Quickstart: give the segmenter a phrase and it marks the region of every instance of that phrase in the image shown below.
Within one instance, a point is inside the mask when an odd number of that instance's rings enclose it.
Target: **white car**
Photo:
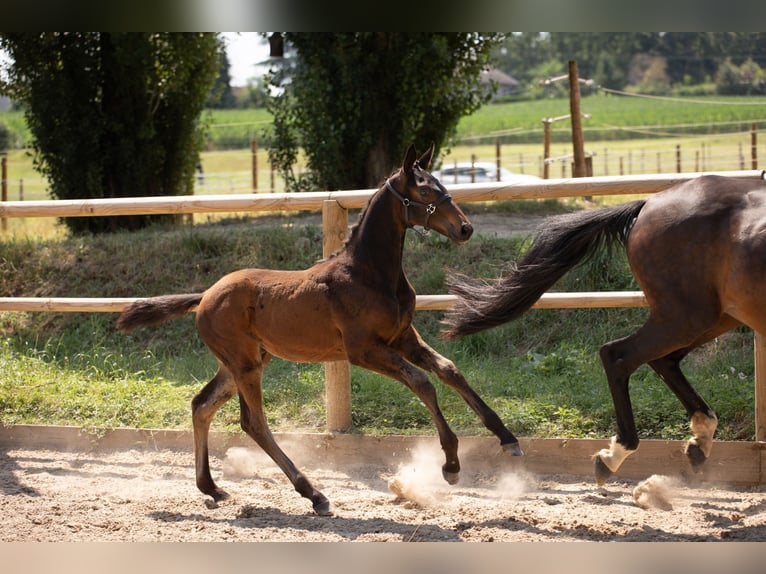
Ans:
[[[444,185],[478,182],[497,182],[497,167],[494,163],[488,162],[459,162],[456,164],[444,164],[441,169],[431,173]],[[501,167],[499,181],[506,183],[533,183],[542,179],[532,175],[514,173],[505,168]]]

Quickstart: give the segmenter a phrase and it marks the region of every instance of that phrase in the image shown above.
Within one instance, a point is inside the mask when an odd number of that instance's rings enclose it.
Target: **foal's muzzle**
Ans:
[[[472,236],[474,229],[471,223],[465,222],[461,225],[460,234],[460,241],[463,242],[467,241]]]

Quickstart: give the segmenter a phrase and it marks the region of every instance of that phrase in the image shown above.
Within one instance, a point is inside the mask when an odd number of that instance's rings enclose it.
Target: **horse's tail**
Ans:
[[[531,307],[551,286],[576,265],[585,261],[603,247],[619,242],[624,245],[637,216],[645,204],[644,199],[615,206],[556,216],[547,219],[542,225],[531,246],[507,275],[492,282],[478,281],[462,274],[454,273],[447,278],[449,291],[458,297],[456,305],[444,316],[442,334],[445,338],[455,339],[503,324],[519,317]]]
[[[117,323],[118,331],[127,332],[141,326],[151,326],[183,316],[195,310],[202,298],[202,294],[194,294],[167,295],[137,300],[124,309],[118,318]]]

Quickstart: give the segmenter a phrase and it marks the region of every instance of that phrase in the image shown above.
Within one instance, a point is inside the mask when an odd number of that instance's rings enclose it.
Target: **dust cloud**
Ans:
[[[674,494],[680,486],[678,480],[672,477],[655,474],[641,482],[634,488],[632,493],[635,503],[640,507],[646,509],[655,508],[668,511],[673,509],[672,502]]]

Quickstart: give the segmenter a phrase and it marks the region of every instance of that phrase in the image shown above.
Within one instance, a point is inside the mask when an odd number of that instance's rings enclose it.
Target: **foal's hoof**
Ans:
[[[329,500],[325,500],[317,502],[313,506],[314,512],[319,516],[334,516]]]
[[[514,456],[523,456],[523,452],[520,446],[518,441],[514,442],[502,444],[501,443],[501,447],[504,453],[508,453]]]
[[[442,473],[445,480],[448,484],[453,485],[457,484],[459,481],[459,472],[450,472],[442,469]]]
[[[602,486],[612,475],[613,473],[604,463],[597,454],[594,458],[594,469],[595,479],[598,486]]]
[[[697,473],[701,472],[703,466],[706,461],[706,458],[703,452],[698,445],[692,444],[687,444],[686,448],[685,453],[689,460],[691,464],[693,471]]]

